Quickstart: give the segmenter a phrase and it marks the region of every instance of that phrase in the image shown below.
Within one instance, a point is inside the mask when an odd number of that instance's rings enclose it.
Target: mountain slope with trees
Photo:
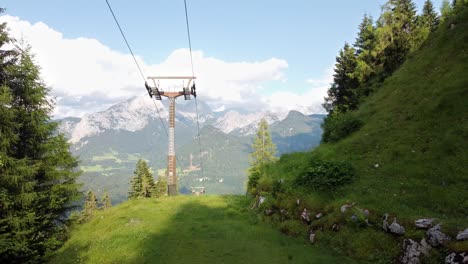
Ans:
[[[309,153],[284,154],[278,162],[265,166],[263,176],[250,191],[252,195],[266,198],[259,210],[273,209],[274,214],[266,217],[288,232],[305,235],[314,232],[317,242],[327,244],[339,251],[362,261],[389,263],[397,261],[402,252],[403,238],[411,238],[419,241],[426,236],[425,230],[417,229],[413,221],[423,218],[436,218],[442,225],[442,232],[454,238],[461,231],[467,228],[468,175],[466,169],[468,142],[468,105],[466,101],[468,94],[468,2],[460,1],[442,16],[438,26],[426,1],[424,15],[415,17],[411,1],[389,1],[374,29],[364,18],[356,47],[345,46],[338,57],[335,72],[335,81],[330,90],[327,105],[330,115],[325,119],[323,144]],[[374,31],[377,39],[368,47],[379,46],[370,52],[373,72],[363,81],[355,76],[363,73],[359,69],[361,52],[363,39],[373,40],[369,31]],[[430,252],[430,256],[423,258],[429,263],[440,263],[448,253],[468,251],[468,243],[453,240]],[[406,229],[405,236],[397,236],[384,232],[382,228],[382,216],[387,213]],[[297,219],[305,207],[312,216],[322,213],[322,217],[308,225],[296,225]],[[434,31],[421,44],[415,39],[422,29],[434,27]],[[402,27],[414,30],[411,35],[397,33]],[[393,36],[385,46],[378,42],[386,35]],[[389,24],[397,16],[399,24],[407,18],[407,23],[395,25]],[[427,23],[422,28],[415,27],[414,23]],[[349,172],[343,172],[344,167],[350,167]],[[289,216],[282,214],[286,210]]]

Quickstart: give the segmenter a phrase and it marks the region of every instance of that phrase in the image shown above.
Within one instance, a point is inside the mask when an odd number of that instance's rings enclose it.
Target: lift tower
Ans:
[[[152,87],[145,83],[146,88],[151,99],[154,96],[156,100],[161,100],[163,96],[169,98],[169,128],[168,135],[169,139],[168,146],[168,162],[166,175],[167,179],[168,187],[168,196],[174,196],[178,194],[177,185],[176,163],[175,146],[175,102],[176,98],[183,95],[185,100],[190,100],[190,95],[196,96],[196,88],[194,82],[192,85],[192,81],[197,78],[192,76],[191,77],[175,76],[176,77],[160,76],[155,77],[148,77],[149,80],[152,80],[154,86]],[[187,85],[183,85],[182,91],[176,92],[166,92],[162,90],[159,86],[159,80],[186,80]]]

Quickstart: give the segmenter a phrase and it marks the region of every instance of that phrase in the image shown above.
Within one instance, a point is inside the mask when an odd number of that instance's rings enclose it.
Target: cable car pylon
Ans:
[[[150,86],[147,82],[144,83],[150,97],[161,101],[163,96],[169,98],[169,124],[168,139],[169,137],[168,146],[168,161],[166,175],[167,178],[168,196],[174,196],[178,194],[177,181],[176,161],[175,146],[175,101],[177,97],[184,96],[184,100],[190,100],[191,95],[196,98],[196,89],[194,81],[197,78],[193,76],[155,76],[146,78],[153,81],[154,86]],[[159,87],[158,80],[176,80],[174,79],[183,80],[187,80],[187,85],[182,87],[183,89],[177,92],[168,92]]]

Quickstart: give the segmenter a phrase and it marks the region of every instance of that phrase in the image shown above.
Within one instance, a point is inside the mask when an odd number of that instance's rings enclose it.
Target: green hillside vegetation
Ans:
[[[97,213],[90,222],[75,227],[71,232],[71,237],[56,254],[51,263],[217,263],[353,263],[348,259],[340,257],[321,247],[312,248],[303,240],[282,235],[274,229],[261,223],[258,219],[248,208],[248,198],[239,196],[206,196],[202,197],[178,196],[157,200],[151,199],[133,200]]]
[[[341,115],[350,120],[358,120],[357,131],[344,138],[345,133],[336,139],[322,145],[310,152],[283,155],[278,162],[266,166],[263,176],[250,193],[265,196],[266,200],[260,209],[274,209],[276,213],[266,219],[286,232],[306,236],[308,227],[317,230],[317,240],[319,244],[325,244],[356,259],[387,263],[395,262],[400,254],[402,238],[383,232],[381,216],[387,212],[406,228],[405,236],[419,240],[424,237],[425,231],[415,229],[414,220],[422,218],[437,218],[442,224],[443,231],[453,237],[460,231],[468,227],[468,176],[466,167],[468,143],[468,7],[460,5],[457,13],[445,18],[439,29],[424,42],[422,48],[410,54],[405,63],[382,83],[374,82],[373,93],[362,101],[355,111],[348,111]],[[439,250],[432,250],[429,262],[440,263],[446,254],[453,251],[468,251],[468,241],[451,243]],[[285,209],[293,215],[299,216],[305,206],[313,215],[322,212],[324,217],[311,223],[311,227],[292,224],[298,221],[295,217],[284,217],[278,209]],[[348,171],[352,183],[340,182],[343,163],[351,166],[353,173]],[[371,228],[364,223],[360,209],[369,208]],[[342,205],[355,203],[354,207],[343,214],[339,211]],[[330,230],[335,223],[342,227],[337,233]],[[354,222],[349,218],[354,213],[359,219]],[[315,183],[311,187],[303,182]],[[300,207],[296,203],[298,198],[301,202]]]

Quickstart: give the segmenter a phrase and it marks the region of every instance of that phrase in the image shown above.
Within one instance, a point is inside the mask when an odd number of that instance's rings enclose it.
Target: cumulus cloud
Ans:
[[[43,79],[51,89],[51,95],[56,98],[55,116],[59,118],[67,116],[81,116],[87,113],[102,110],[115,103],[128,98],[146,93],[143,87],[143,81],[133,61],[131,55],[113,50],[103,44],[97,40],[83,37],[71,39],[65,37],[60,33],[41,22],[34,24],[16,17],[6,15],[0,17],[0,22],[7,22],[12,36],[18,39],[22,38],[31,45],[37,62],[41,66]],[[217,107],[224,105],[257,105],[261,104],[280,110],[299,110],[310,113],[323,112],[320,105],[323,99],[329,80],[328,76],[315,79],[308,80],[309,91],[302,94],[296,94],[292,92],[277,92],[266,98],[259,95],[267,82],[275,81],[286,82],[286,77],[284,72],[288,67],[287,61],[277,58],[272,58],[261,61],[253,61],[228,62],[205,55],[202,51],[194,51],[193,56],[200,99],[212,104]],[[165,60],[158,64],[148,65],[141,57],[137,56],[137,60],[145,74],[163,76],[185,75],[190,76],[191,72],[189,53],[188,49],[176,49]],[[168,89],[174,89],[174,85],[181,85],[175,82],[165,84]]]
[[[262,99],[272,109],[278,111],[284,111],[297,110],[307,114],[326,114],[325,110],[322,106],[324,99],[327,95],[327,91],[333,79],[333,68],[328,68],[321,77],[308,79],[306,82],[308,89],[302,93],[295,93],[284,91],[274,93],[270,96]]]

